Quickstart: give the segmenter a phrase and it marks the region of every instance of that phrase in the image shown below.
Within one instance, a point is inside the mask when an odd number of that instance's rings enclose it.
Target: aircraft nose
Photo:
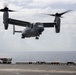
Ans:
[[[40,32],[44,31],[44,28],[40,28],[39,30]]]
[[[40,35],[44,30],[42,27],[40,30],[39,28],[39,30]]]

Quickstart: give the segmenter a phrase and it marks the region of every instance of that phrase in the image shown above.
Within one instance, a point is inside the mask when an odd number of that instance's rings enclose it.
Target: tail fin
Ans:
[[[22,31],[16,31],[15,29],[15,25],[13,25],[13,35],[16,33],[14,32],[18,33],[22,33]]]

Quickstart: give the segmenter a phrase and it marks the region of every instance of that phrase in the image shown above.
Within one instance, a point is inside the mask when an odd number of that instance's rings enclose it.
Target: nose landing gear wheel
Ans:
[[[37,35],[35,39],[39,39],[39,37]]]

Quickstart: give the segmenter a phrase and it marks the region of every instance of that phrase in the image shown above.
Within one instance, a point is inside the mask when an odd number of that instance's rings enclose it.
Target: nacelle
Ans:
[[[56,22],[55,27],[56,34],[57,33],[61,32],[60,31],[60,25],[61,21],[60,17],[55,17],[54,23],[55,22]]]
[[[9,29],[8,28],[8,20],[9,16],[8,11],[4,11],[3,17],[3,21],[5,30]]]

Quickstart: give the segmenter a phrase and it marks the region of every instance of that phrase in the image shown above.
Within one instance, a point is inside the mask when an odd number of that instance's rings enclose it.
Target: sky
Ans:
[[[59,34],[55,33],[55,28],[48,28],[46,29],[45,27],[45,30],[40,37],[39,40],[35,40],[35,38],[33,37],[29,38],[21,39],[21,34],[17,34],[13,35],[13,29],[12,25],[9,25],[9,26],[8,30],[4,30],[3,19],[3,14],[4,13],[0,12],[0,54],[3,55],[7,55],[7,53],[19,52],[34,51],[76,51],[76,0],[0,0],[0,9],[4,7],[4,4],[7,4],[10,9],[16,10],[16,12],[13,12],[9,13],[9,17],[15,19],[21,20],[23,21],[27,21],[32,23],[41,22],[52,22],[54,21],[54,17],[48,16],[49,15],[44,15],[46,12],[46,14],[50,14],[58,12],[63,12],[67,10],[72,10],[72,11],[68,13],[63,15],[64,18],[61,19],[61,32]],[[16,30],[22,30],[25,28],[17,26],[16,25]]]

